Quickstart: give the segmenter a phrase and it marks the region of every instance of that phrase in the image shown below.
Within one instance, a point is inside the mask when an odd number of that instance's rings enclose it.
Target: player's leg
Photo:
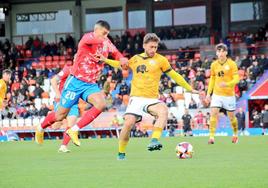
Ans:
[[[214,144],[215,136],[216,128],[218,120],[219,112],[220,109],[216,107],[212,107],[211,110],[210,122],[209,131],[209,139],[208,144]]]
[[[54,112],[49,113],[41,124],[42,125],[37,126],[35,134],[35,140],[37,144],[43,144],[44,138],[44,129],[50,126],[56,122],[60,122],[65,118],[69,111],[69,109],[67,108],[59,107],[56,113]]]
[[[128,145],[131,130],[132,128],[135,124],[137,120],[137,117],[135,115],[131,114],[126,114],[124,117],[124,124],[119,136],[119,146],[118,159],[120,160],[124,160],[125,158],[127,143]]]
[[[232,143],[238,143],[238,124],[237,119],[234,113],[234,111],[227,111],[227,114],[230,120],[232,129],[233,129],[233,132]]]
[[[66,133],[68,129],[72,127],[76,122],[79,116],[79,111],[78,104],[74,104],[76,105],[73,105],[69,113],[68,112],[67,120],[67,124],[68,124],[66,128],[66,129],[63,134],[63,138],[62,143],[58,151],[61,152],[66,153],[71,151],[67,148],[67,146],[71,139],[67,133]]]
[[[238,143],[238,122],[234,112],[235,112],[236,108],[236,101],[235,96],[231,96],[233,97],[223,97],[224,102],[223,103],[223,108],[226,109],[227,113],[228,118],[229,117],[231,124],[231,126],[233,130],[233,134],[232,143]]]
[[[72,128],[67,131],[67,133],[71,138],[73,142],[76,146],[80,146],[80,142],[78,138],[78,131],[89,124],[96,118],[100,115],[100,114],[106,107],[106,102],[103,94],[96,85],[96,87],[88,90],[83,94],[82,99],[93,105],[90,109],[85,112],[85,113],[77,123]],[[94,91],[98,90],[97,91],[99,92],[95,92]],[[91,94],[93,91],[94,93],[92,94]]]
[[[167,106],[163,103],[159,103],[151,105],[150,104],[147,108],[147,111],[152,115],[156,117],[156,121],[153,128],[153,131],[150,144],[148,146],[148,150],[150,151],[157,150],[161,150],[162,146],[162,145],[159,141],[160,138],[162,134],[162,132],[167,123],[168,115],[168,110]]]

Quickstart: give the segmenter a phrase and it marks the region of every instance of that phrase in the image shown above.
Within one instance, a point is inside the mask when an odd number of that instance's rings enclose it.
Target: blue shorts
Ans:
[[[79,111],[78,104],[76,104],[72,106],[67,116],[74,116],[79,117],[80,115]],[[59,102],[53,102],[54,107],[54,111],[56,112],[58,108],[59,104]]]
[[[70,75],[66,81],[62,92],[60,101],[60,105],[65,108],[71,108],[74,104],[78,104],[79,98],[84,99],[82,100],[87,101],[88,96],[92,94],[97,93],[101,91],[97,84],[93,84],[82,81],[71,75]]]

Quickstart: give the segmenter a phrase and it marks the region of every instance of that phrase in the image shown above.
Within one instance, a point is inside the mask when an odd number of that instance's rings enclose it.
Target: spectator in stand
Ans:
[[[252,123],[254,128],[260,128],[261,126],[261,114],[256,110],[254,110],[251,118],[251,123]]]
[[[33,46],[33,41],[34,41],[32,36],[29,36],[28,40],[26,41],[25,46],[26,50],[32,50]]]
[[[198,114],[195,115],[196,122],[197,124],[197,128],[200,129],[204,129],[205,115],[201,112],[203,111],[198,111]]]
[[[75,41],[73,37],[69,34],[67,34],[66,37],[65,45],[67,49],[68,48],[74,49],[75,47]]]
[[[36,77],[33,79],[37,81],[35,82],[39,84],[39,85],[43,85],[44,83],[44,78],[43,74],[39,73],[41,72],[36,72]]]
[[[120,121],[117,115],[115,114],[112,120],[111,125],[113,127],[119,127],[120,125]]]
[[[174,134],[175,130],[178,126],[178,122],[176,117],[175,117],[173,113],[170,113],[169,117],[167,121],[167,128],[169,131],[169,136],[174,137],[172,136],[176,136]]]
[[[22,84],[21,85],[20,83],[19,88],[17,92],[17,94],[21,94],[22,96],[26,96],[26,94],[28,91],[28,87]]]
[[[248,82],[247,84],[246,78],[243,78],[242,80],[241,78],[238,84],[238,87],[241,94],[242,95],[246,90],[247,92],[248,86]]]
[[[202,62],[201,68],[206,70],[209,69],[210,69],[211,63],[212,62],[207,59],[209,58],[205,58],[203,64]]]
[[[171,95],[169,94],[171,93],[167,93],[165,98],[165,102],[167,106],[168,107],[172,107],[176,106],[175,102]]]
[[[191,126],[192,117],[191,116],[189,113],[188,109],[185,109],[185,113],[182,117],[181,119],[183,120],[183,128],[184,136],[190,135],[188,136],[193,136]]]
[[[32,56],[35,57],[39,57],[41,53],[40,54],[41,51],[42,43],[38,36],[36,36],[33,42],[32,47],[32,54],[33,52]]]
[[[197,104],[193,98],[192,98],[189,104],[189,107],[187,108],[192,109],[197,109]]]
[[[36,116],[38,115],[38,111],[34,105],[32,103],[29,108],[29,111],[28,111],[31,117]]]
[[[106,74],[101,74],[99,79],[98,80],[98,86],[101,88],[103,88],[103,86],[107,78]]]
[[[143,50],[140,46],[139,43],[135,43],[134,46],[133,54],[139,54],[143,52]]]
[[[245,67],[246,70],[251,64],[251,63],[248,57],[246,56],[248,55],[244,55],[242,58],[240,67]]]
[[[30,66],[30,68],[28,70],[28,76],[30,76],[30,74],[33,78],[36,77],[36,70],[32,68],[34,67]]]
[[[243,110],[243,108],[239,108],[239,110],[236,114],[237,119],[238,123],[238,129],[243,135],[245,128],[245,114]]]
[[[261,54],[260,58],[258,60],[260,66],[262,70],[267,70],[268,68],[268,60],[265,56],[264,54]]]
[[[121,83],[121,82],[123,78],[122,71],[120,69],[116,68],[114,68],[112,72],[112,81],[114,81],[116,83]]]
[[[252,55],[253,53],[254,43],[253,34],[248,34],[246,37],[245,42],[247,46],[248,54],[248,55]]]
[[[11,91],[16,91],[20,89],[20,82],[18,76],[16,76],[11,86]]]
[[[110,75],[106,80],[103,86],[103,90],[106,95],[110,93],[110,86],[112,79]]]
[[[23,70],[22,74],[22,78],[24,78],[28,77],[29,72],[28,71],[27,67],[24,67]]]
[[[113,101],[113,99],[110,93],[108,93],[105,98],[106,102],[106,110],[108,110],[112,108],[113,106],[112,107]]]
[[[128,43],[124,51],[123,50],[123,54],[124,54],[128,57],[132,57],[134,53],[132,47],[130,46],[132,45]]]
[[[265,135],[266,133],[266,129],[268,129],[268,104],[265,104],[264,110],[262,112],[261,124],[263,129],[262,135]]]
[[[261,70],[259,66],[258,67],[258,63],[257,61],[253,61],[253,65],[250,66],[248,70],[250,79],[253,84],[257,82],[256,81],[258,77],[261,73]]]
[[[34,91],[33,92],[34,95],[33,98],[41,98],[42,94],[44,91],[37,82],[36,85],[36,87]]]
[[[119,89],[119,94],[122,98],[124,95],[128,95],[130,91],[129,87],[125,81],[126,80],[123,80],[121,85]]]
[[[47,116],[47,115],[50,110],[49,109],[46,105],[46,104],[43,103],[39,111],[38,115],[41,117],[43,117]]]
[[[57,54],[62,55],[66,55],[67,51],[66,53],[66,48],[63,43],[59,43],[59,48],[58,46]]]
[[[112,104],[116,109],[120,108],[120,107],[122,104],[122,97],[120,95],[116,94],[116,95],[112,103]]]

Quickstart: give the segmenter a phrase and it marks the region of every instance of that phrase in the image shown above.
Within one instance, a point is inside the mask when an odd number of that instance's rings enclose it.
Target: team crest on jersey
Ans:
[[[230,69],[229,65],[226,65],[225,68],[225,70],[230,70]]]
[[[57,74],[62,77],[64,74],[64,73],[65,72],[61,71]]]
[[[66,101],[65,99],[61,99],[63,100],[61,101],[63,105],[67,102]]]
[[[154,61],[153,59],[148,62],[153,65],[156,64],[155,59]]]

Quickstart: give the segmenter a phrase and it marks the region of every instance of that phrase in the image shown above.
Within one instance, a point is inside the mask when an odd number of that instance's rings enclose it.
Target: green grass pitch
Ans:
[[[231,137],[216,137],[216,143],[213,145],[207,145],[207,137],[196,137],[188,138],[178,137],[160,139],[164,146],[161,151],[149,152],[146,149],[149,139],[131,139],[129,146],[127,149],[127,161],[116,161],[117,147],[117,139],[98,139],[82,140],[81,148],[70,145],[71,153],[65,154],[56,152],[61,141],[45,141],[44,146],[39,146],[34,143],[29,141],[21,142],[10,142],[0,143],[0,188],[29,188],[33,187],[37,188],[90,188],[94,187],[103,188],[137,187],[152,188],[172,188],[185,187],[189,188],[196,187],[201,188],[205,187],[216,188],[224,187],[228,188],[249,187],[259,188],[261,187],[268,188],[268,136],[256,137],[241,137],[238,144],[231,144]],[[193,145],[195,153],[192,159],[181,160],[176,158],[175,151],[176,144],[183,141],[188,141]]]

